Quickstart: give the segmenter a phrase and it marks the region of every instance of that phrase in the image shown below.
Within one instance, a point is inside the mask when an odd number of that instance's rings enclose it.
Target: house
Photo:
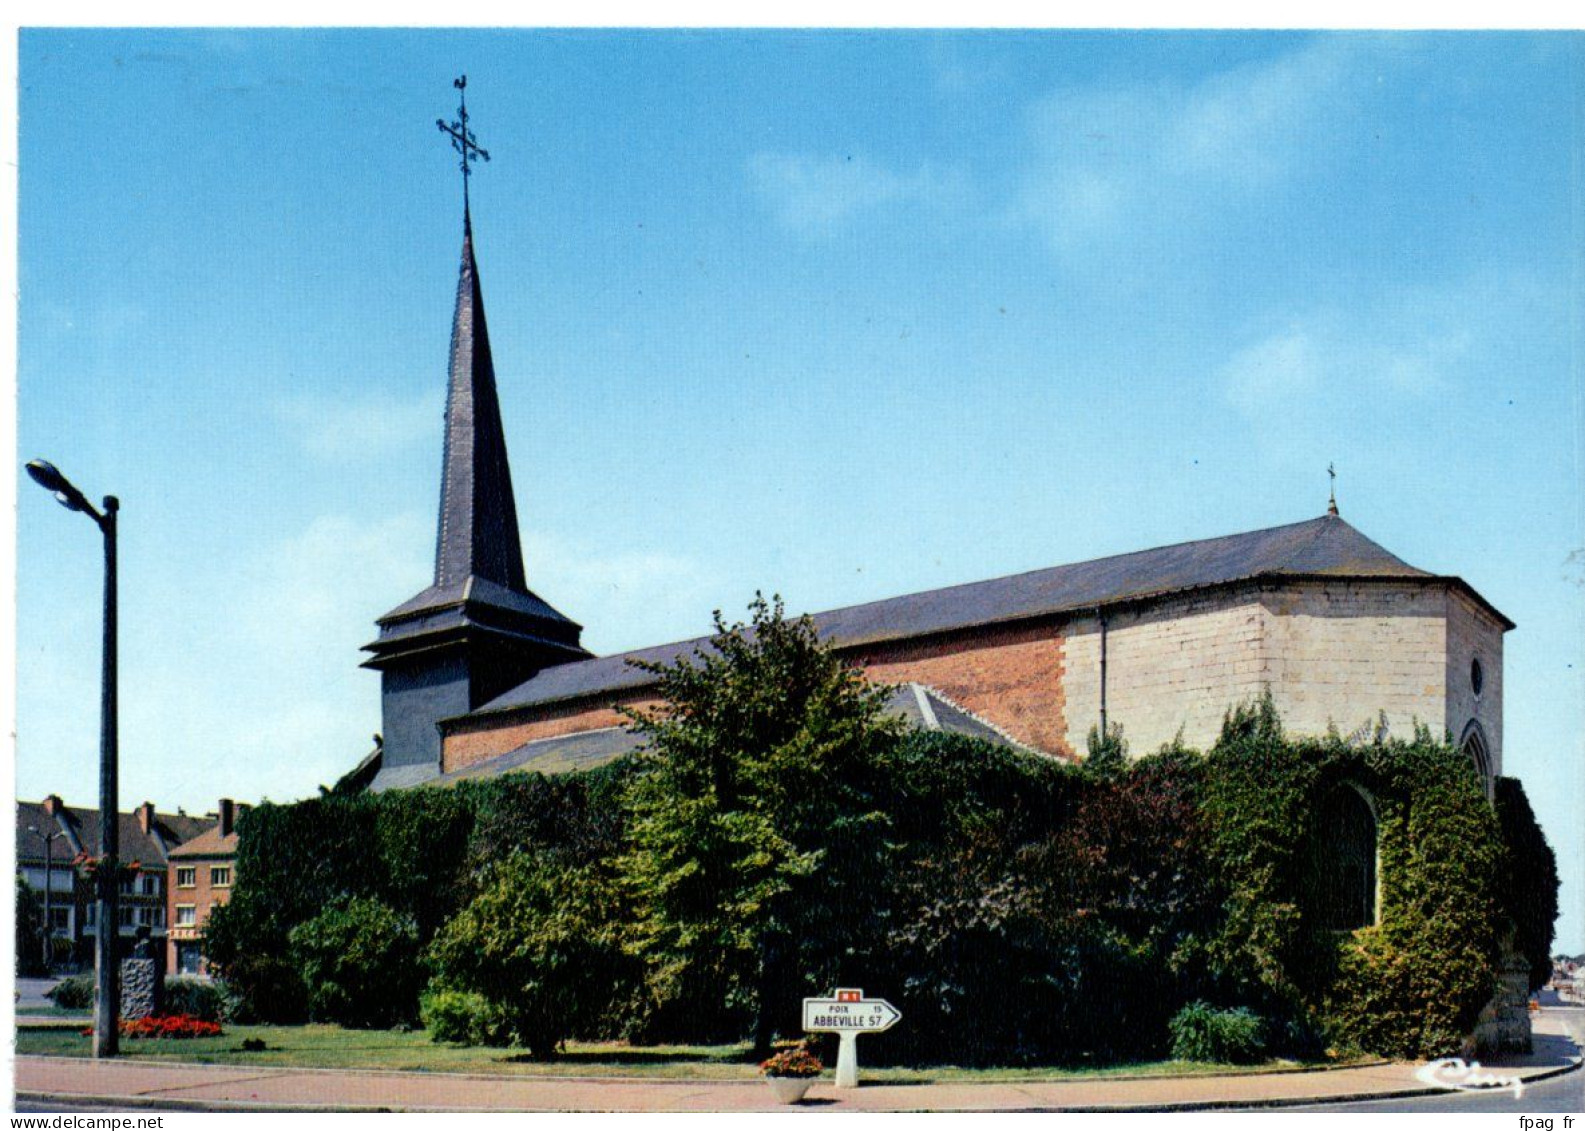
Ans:
[[[16,813],[17,868],[24,881],[42,895],[48,887],[50,917],[56,967],[75,968],[92,963],[97,924],[92,883],[78,871],[81,863],[101,856],[99,810],[66,806],[57,794],[38,802],[18,801]],[[151,802],[145,802],[132,812],[117,815],[120,858],[131,870],[120,883],[118,938],[129,948],[139,926],[148,926],[158,948],[162,950],[166,929],[166,894],[169,853],[213,826],[213,819],[159,813]]]
[[[167,969],[173,973],[207,976],[208,970],[202,951],[202,931],[213,908],[228,902],[235,879],[235,862],[238,842],[236,822],[247,807],[223,798],[219,802],[215,824],[171,852],[167,908]]]

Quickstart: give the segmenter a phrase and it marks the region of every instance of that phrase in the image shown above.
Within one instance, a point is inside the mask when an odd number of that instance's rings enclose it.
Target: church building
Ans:
[[[1384,716],[1391,733],[1407,735],[1416,721],[1453,736],[1489,785],[1502,769],[1503,636],[1514,625],[1464,580],[1410,566],[1343,520],[1333,504],[1323,516],[1267,529],[1152,549],[832,610],[812,617],[823,639],[875,681],[896,686],[889,708],[918,726],[974,734],[1067,760],[1082,757],[1090,729],[1120,723],[1133,753],[1146,753],[1178,737],[1201,749],[1213,742],[1228,707],[1270,691],[1288,729],[1297,733],[1351,732]],[[599,766],[637,746],[618,709],[655,704],[655,678],[628,661],[671,662],[707,645],[705,638],[598,657],[581,647],[581,628],[527,586],[470,214],[465,203],[461,266],[453,319],[434,583],[381,617],[365,665],[382,674],[383,741],[352,775],[376,791],[520,771],[558,772]]]

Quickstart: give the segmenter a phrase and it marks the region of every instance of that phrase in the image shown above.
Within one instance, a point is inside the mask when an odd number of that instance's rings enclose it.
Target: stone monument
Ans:
[[[121,961],[121,1002],[120,1015],[125,1020],[136,1020],[157,1015],[160,1011],[163,985],[150,936],[151,932],[147,925],[139,925],[136,934],[137,939],[132,954]]]

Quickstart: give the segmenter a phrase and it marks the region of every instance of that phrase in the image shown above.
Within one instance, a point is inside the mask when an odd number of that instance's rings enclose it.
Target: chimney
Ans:
[[[136,809],[136,814],[139,826],[144,835],[149,835],[154,827],[155,817],[155,808],[152,802],[146,801]]]
[[[236,813],[236,806],[234,800],[227,798],[221,798],[218,803],[219,836],[224,837],[231,835],[234,829]]]

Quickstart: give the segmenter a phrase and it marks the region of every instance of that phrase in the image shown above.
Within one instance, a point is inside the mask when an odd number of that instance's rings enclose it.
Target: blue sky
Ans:
[[[88,492],[123,498],[123,801],[208,809],[217,797],[296,799],[350,767],[379,726],[378,677],[356,666],[376,616],[423,587],[431,568],[446,346],[460,235],[458,175],[434,119],[454,113],[453,76],[466,70],[474,126],[494,159],[473,181],[476,232],[531,581],[602,652],[702,634],[714,606],[739,611],[758,587],[813,610],[1117,552],[1301,520],[1322,513],[1332,460],[1344,517],[1415,566],[1464,577],[1520,625],[1507,641],[1505,770],[1524,779],[1566,875],[1559,945],[1585,950],[1585,517],[1583,513],[1585,43],[1577,34],[180,31],[25,30],[20,38],[19,456],[51,458]],[[25,483],[18,493],[18,792],[91,804],[96,793],[99,555],[94,529]]]

